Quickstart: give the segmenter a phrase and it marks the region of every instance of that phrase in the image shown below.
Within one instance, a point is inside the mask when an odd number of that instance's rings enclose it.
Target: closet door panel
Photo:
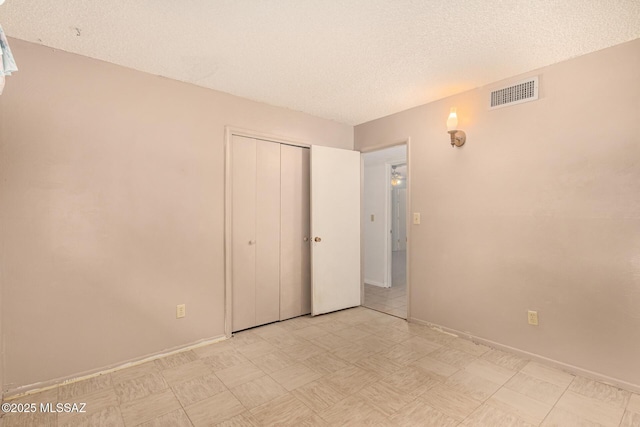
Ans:
[[[279,321],[280,305],[280,194],[280,153],[281,147],[278,143],[256,140],[257,155],[256,170],[256,214],[255,218],[256,228],[256,290],[255,294],[256,308],[256,325]]]
[[[282,145],[281,150],[281,260],[280,319],[283,320],[301,315],[310,313],[310,266],[309,262],[310,246],[309,237],[309,150],[301,147]]]
[[[256,210],[256,140],[243,137],[233,136],[231,153],[232,169],[232,271],[232,330],[236,331],[255,326],[256,322],[256,249],[256,228],[255,224]]]

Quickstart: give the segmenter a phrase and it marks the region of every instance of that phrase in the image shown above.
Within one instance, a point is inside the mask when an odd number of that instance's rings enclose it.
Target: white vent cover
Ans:
[[[538,99],[538,77],[536,76],[523,81],[519,82],[510,86],[495,90],[490,93],[490,109],[494,109],[526,102],[533,101]]]

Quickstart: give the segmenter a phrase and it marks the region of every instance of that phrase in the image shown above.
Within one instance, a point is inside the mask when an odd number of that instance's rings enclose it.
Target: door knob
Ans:
[[[319,237],[315,237],[314,240],[316,242],[321,242],[321,238]]]
[[[303,239],[304,242],[308,242],[309,240],[309,238],[305,236]]]
[[[249,245],[253,245],[257,242],[254,240],[250,240],[249,243]]]

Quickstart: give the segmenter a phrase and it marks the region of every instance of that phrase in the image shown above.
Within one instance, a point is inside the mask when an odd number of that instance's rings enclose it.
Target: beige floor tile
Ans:
[[[267,342],[279,349],[282,349],[296,345],[303,344],[307,341],[292,335],[290,331],[286,331],[285,334],[275,335],[270,336],[263,339]]]
[[[621,422],[620,427],[640,427],[640,413],[632,412],[630,411],[626,411]]]
[[[409,394],[402,393],[399,390],[385,382],[379,381],[365,387],[356,393],[355,395],[361,397],[371,405],[388,417],[394,415],[401,407],[416,399]]]
[[[114,387],[117,396],[120,403],[123,403],[142,398],[149,395],[168,388],[168,385],[160,373],[157,372],[148,374],[125,381],[118,384]]]
[[[384,377],[390,375],[404,367],[403,365],[399,363],[389,359],[385,356],[381,354],[375,354],[375,355],[362,359],[355,363],[355,365],[366,370],[376,373]]]
[[[275,372],[297,363],[296,361],[288,357],[288,355],[282,351],[275,351],[277,352],[270,353],[259,358],[253,360],[253,364],[263,371],[268,374]]]
[[[279,371],[274,372],[270,374],[272,378],[276,380],[280,384],[289,391],[293,390],[308,383],[312,382],[320,378],[322,375],[301,363],[299,363],[285,368]]]
[[[413,336],[409,333],[401,330],[391,325],[385,325],[377,328],[375,335],[382,337],[392,343],[397,344],[409,340]]]
[[[429,328],[426,328],[417,330],[417,335],[434,343],[442,345],[446,345],[457,338],[455,336]]]
[[[427,356],[413,363],[411,366],[413,366],[421,370],[429,376],[442,382],[446,381],[447,378],[452,375],[459,370],[458,368],[431,358]]]
[[[388,425],[388,420],[386,416],[376,408],[361,398],[356,396],[350,396],[318,414],[331,425],[350,426],[379,425]]]
[[[451,388],[460,392],[464,393],[477,400],[484,401],[492,395],[501,387],[500,385],[467,371],[461,370],[449,377],[447,379],[444,383]]]
[[[632,393],[631,395],[626,409],[633,412],[640,413],[640,394]]]
[[[59,394],[59,387],[55,387],[45,391],[34,393],[32,393],[17,397],[5,399],[6,402],[15,403],[34,403],[38,404],[43,403],[57,403]]]
[[[489,405],[507,412],[513,413],[519,418],[524,420],[534,425],[539,425],[545,418],[552,408],[552,404],[546,404],[517,392],[506,388],[500,388],[486,403]]]
[[[514,376],[516,372],[499,366],[482,359],[477,359],[463,368],[467,371],[484,378],[495,383],[502,385]]]
[[[281,327],[289,331],[293,331],[299,329],[309,326],[312,323],[309,323],[310,316],[301,316],[299,317],[293,318],[281,323]]]
[[[205,376],[196,378],[183,382],[172,387],[174,393],[180,402],[185,407],[228,390],[215,374],[210,374]]]
[[[191,405],[184,408],[189,418],[195,427],[214,425],[221,422],[236,416],[245,412],[245,408],[231,392],[225,391]]]
[[[234,344],[236,349],[240,349],[245,346],[259,342],[265,341],[261,337],[252,330],[247,330],[245,331],[237,332],[233,335],[232,340]]]
[[[563,393],[565,389],[555,384],[547,382],[535,377],[530,376],[521,372],[517,372],[505,385],[505,388],[518,392],[542,402],[549,404],[554,405]]]
[[[193,352],[200,358],[205,358],[218,353],[235,349],[235,342],[231,339],[227,339],[225,340],[209,344],[204,346],[198,347],[193,349]]]
[[[370,350],[374,353],[378,353],[385,352],[392,348],[397,343],[376,335],[357,341],[358,345],[359,344],[363,347]]]
[[[112,386],[112,381],[110,374],[101,375],[84,380],[59,386],[58,399],[62,402],[69,402],[74,398],[80,397],[80,396],[98,391]]]
[[[578,415],[560,408],[554,407],[540,426],[543,427],[568,427],[566,426],[575,427],[602,427],[602,424],[588,420]]]
[[[246,412],[235,416],[219,423],[214,425],[217,427],[261,427],[253,421],[253,417],[250,413]]]
[[[310,409],[299,400],[291,394],[287,394],[271,401],[252,410],[251,412],[258,425],[263,426],[297,426],[306,419],[311,417],[315,414]]]
[[[126,427],[137,426],[137,425],[146,422],[175,410],[180,409],[180,404],[173,393],[169,388],[164,390],[150,395],[137,400],[121,404],[120,408]]]
[[[158,417],[139,425],[138,427],[193,427],[191,422],[186,414],[183,409],[179,409]]]
[[[303,343],[288,347],[282,350],[291,358],[299,362],[327,351],[323,348],[318,346],[311,343],[311,342],[306,341]]]
[[[405,344],[407,343],[402,343],[393,347],[388,351],[381,354],[385,357],[393,361],[402,365],[409,365],[413,363],[426,356],[428,353],[421,351],[416,350]]]
[[[301,421],[300,422],[299,427],[330,427],[330,424],[328,423],[318,415],[316,414],[306,418]]]
[[[332,351],[350,344],[352,342],[347,339],[331,333],[330,333],[310,340],[312,343],[321,347],[328,351]]]
[[[215,371],[215,373],[225,386],[231,388],[266,375],[264,372],[251,363],[244,364],[221,370]]]
[[[329,333],[328,331],[324,329],[317,326],[309,326],[304,328],[293,331],[293,335],[299,338],[310,340],[320,337]]]
[[[358,343],[354,343],[335,350],[332,353],[338,357],[349,363],[355,363],[360,360],[376,354],[377,352]]]
[[[291,333],[287,329],[283,328],[281,322],[272,323],[252,329],[252,331],[255,335],[259,336],[264,339],[271,337],[286,334],[284,335]]]
[[[65,418],[61,421],[60,416],[62,413],[58,413],[58,427],[92,427],[96,426],[107,427],[124,427],[124,422],[118,406],[111,406],[98,411],[92,411],[91,413],[83,414],[66,414],[73,416]]]
[[[336,390],[346,395],[352,394],[358,391],[367,385],[375,382],[381,379],[379,375],[355,366],[348,366],[326,377],[329,384]]]
[[[601,424],[605,426],[618,426],[625,410],[615,405],[592,398],[567,390],[559,400],[555,407],[573,413],[584,419]]]
[[[441,384],[437,384],[422,395],[419,399],[421,399],[428,405],[450,417],[459,421],[463,420],[480,406],[481,402],[466,395]]]
[[[440,382],[428,376],[422,371],[417,368],[409,366],[400,369],[382,379],[381,382],[394,388],[400,392],[409,396],[416,398],[421,395]]]
[[[391,425],[399,427],[412,427],[416,426],[427,427],[453,427],[459,425],[459,421],[440,412],[428,405],[421,400],[414,400],[402,408],[394,415],[389,418]]]
[[[172,386],[191,379],[204,376],[213,373],[213,369],[211,365],[200,359],[172,368],[164,370],[161,373],[167,383]]]
[[[292,394],[310,408],[316,412],[319,412],[332,406],[347,397],[346,395],[335,390],[326,379],[321,379],[300,387],[293,391]]]
[[[244,356],[234,349],[229,349],[211,355],[206,357],[202,359],[205,363],[210,364],[215,371],[230,368],[236,366],[242,365],[250,362],[249,359]]]
[[[522,373],[532,376],[557,385],[565,389],[570,385],[574,378],[574,375],[562,371],[551,367],[545,366],[536,362],[529,362],[525,367],[521,369]]]
[[[157,373],[161,372],[154,361],[150,361],[144,363],[112,372],[111,375],[113,385],[115,385],[135,378],[149,374]]]
[[[277,351],[278,349],[277,347],[264,340],[261,340],[241,347],[236,350],[241,354],[250,360],[258,358],[270,353]]]
[[[181,352],[155,360],[156,366],[161,370],[172,368],[187,363],[192,362],[198,359],[198,357],[194,351],[190,350]]]
[[[447,346],[459,350],[463,351],[472,355],[476,357],[480,357],[491,350],[490,347],[461,338],[455,338],[448,343]]]
[[[618,406],[624,409],[627,405],[631,396],[631,393],[616,387],[605,384],[579,376],[576,376],[568,389],[579,394]]]
[[[352,342],[365,338],[372,335],[371,333],[367,332],[351,326],[348,327],[334,332],[334,334],[346,339]]]
[[[452,348],[447,346],[438,349],[430,353],[429,353],[428,357],[442,362],[455,367],[459,369],[464,367],[475,360],[477,358],[466,352]]]
[[[331,353],[322,353],[322,354],[315,356],[305,360],[304,363],[309,368],[322,375],[329,374],[349,366],[349,364],[342,359],[335,355]]]
[[[495,349],[491,349],[491,350],[483,354],[481,358],[504,368],[509,369],[514,371],[518,371],[525,367],[530,361],[519,356],[499,350]]]
[[[10,413],[4,414],[4,417],[0,418],[3,424],[3,427],[57,427],[57,413],[49,413],[35,412],[33,413]]]
[[[86,394],[81,397],[82,401],[78,401],[74,403],[86,403],[84,409],[86,412],[82,414],[67,412],[62,412],[58,414],[58,424],[63,425],[71,422],[75,419],[91,416],[106,410],[111,407],[117,408],[120,403],[113,387],[109,387],[93,393]],[[67,402],[71,404],[75,402]]]
[[[485,404],[480,407],[476,410],[463,421],[462,425],[470,427],[496,427],[500,426],[519,427],[533,427],[535,426],[519,418],[514,414],[510,412],[506,412],[496,407]],[[568,424],[564,427],[577,427],[577,425]]]
[[[235,396],[247,409],[251,409],[267,402],[287,393],[287,390],[270,377],[268,376],[263,376],[263,377],[253,380],[235,387],[230,390]]]

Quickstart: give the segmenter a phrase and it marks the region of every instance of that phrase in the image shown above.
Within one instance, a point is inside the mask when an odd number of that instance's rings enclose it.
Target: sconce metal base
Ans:
[[[451,136],[451,143],[452,147],[460,147],[465,144],[466,140],[466,134],[464,131],[458,130],[454,130],[452,131],[448,131],[448,132]]]

